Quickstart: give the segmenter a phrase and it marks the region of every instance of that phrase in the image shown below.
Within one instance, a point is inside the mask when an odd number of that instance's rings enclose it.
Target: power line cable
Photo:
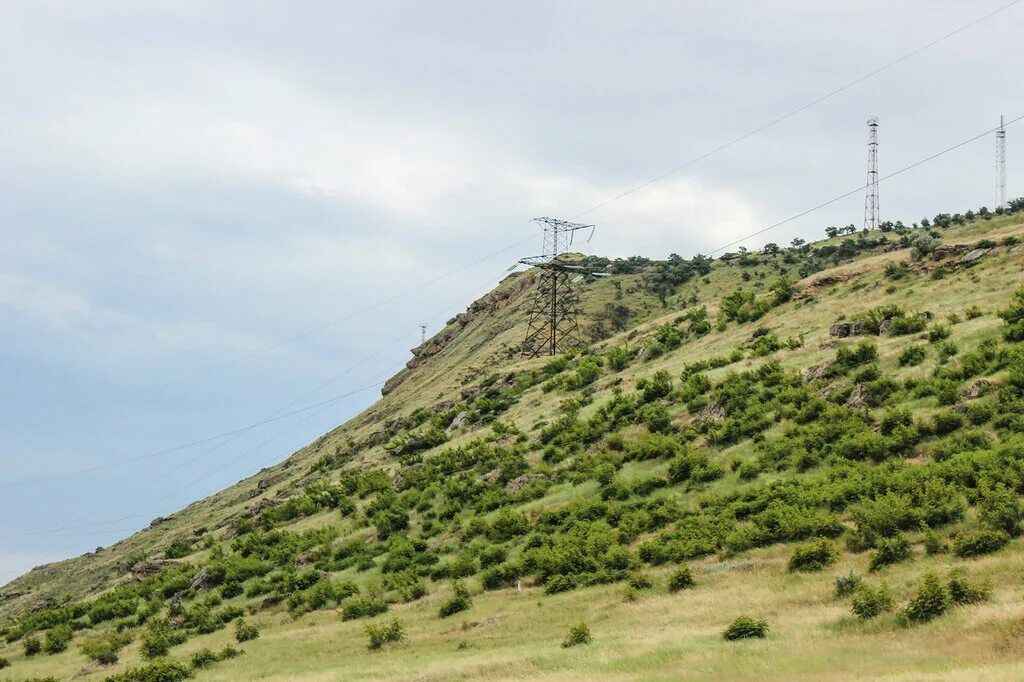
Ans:
[[[572,216],[569,220],[576,220],[643,189],[698,163],[756,135],[878,75],[895,67],[957,35],[1019,4],[1023,0],[1014,0],[921,46],[878,68],[840,86],[796,108],[714,148],[693,158],[674,168]]]

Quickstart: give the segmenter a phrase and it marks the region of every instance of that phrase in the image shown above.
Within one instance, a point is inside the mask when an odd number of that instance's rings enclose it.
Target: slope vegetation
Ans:
[[[826,241],[704,259],[590,261],[614,276],[580,283],[587,347],[570,356],[526,361],[517,356],[534,274],[513,275],[419,348],[376,405],[282,462],[96,553],[35,569],[0,590],[0,613],[6,620],[0,658],[10,679],[216,680],[487,679],[1019,679],[1024,673],[1024,554],[1020,538],[1024,517],[1024,301],[1024,213],[937,216],[932,227],[830,236]]]

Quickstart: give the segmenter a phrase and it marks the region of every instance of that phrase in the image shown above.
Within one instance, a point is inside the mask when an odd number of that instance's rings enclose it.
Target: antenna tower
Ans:
[[[425,344],[426,338],[426,332],[427,326],[426,324],[422,324],[420,325],[421,333],[421,345]]]
[[[996,133],[997,147],[997,169],[996,208],[1006,208],[1006,136],[1003,115],[1000,118],[1000,126]]]
[[[577,231],[590,230],[593,235],[594,226],[545,217],[533,219],[543,228],[543,251],[542,255],[521,259],[516,263],[533,267],[538,270],[537,289],[528,311],[528,327],[521,354],[529,358],[562,353],[582,343],[577,317],[577,307],[578,299],[572,288],[573,280],[570,276],[585,273],[585,268],[580,265],[566,262],[563,256],[570,246]]]
[[[867,122],[869,131],[868,146],[868,165],[864,217],[864,229],[869,230],[877,229],[879,225],[878,163],[878,131],[879,119],[875,117],[870,117]]]

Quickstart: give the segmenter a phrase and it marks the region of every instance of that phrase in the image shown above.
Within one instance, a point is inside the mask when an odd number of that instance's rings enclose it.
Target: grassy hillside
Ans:
[[[97,553],[38,568],[0,589],[3,671],[11,679],[219,680],[480,679],[1020,679],[1024,672],[1024,554],[1019,537],[1024,519],[1024,298],[1014,298],[1024,263],[1024,213],[995,216],[937,216],[937,227],[840,236],[820,242],[706,259],[592,261],[613,276],[579,283],[587,348],[572,356],[525,361],[517,356],[534,275],[513,274],[424,345],[371,408],[282,462]],[[741,632],[766,636],[728,641],[722,634],[739,615],[752,619]],[[584,623],[593,641],[563,648],[571,628]]]

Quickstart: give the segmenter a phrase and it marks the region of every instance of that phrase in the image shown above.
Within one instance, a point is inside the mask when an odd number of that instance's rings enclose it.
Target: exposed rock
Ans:
[[[156,560],[150,561],[142,560],[129,568],[131,582],[139,582],[159,573],[166,568],[176,563],[176,562],[168,560]]]
[[[30,610],[31,613],[36,613],[43,610],[55,608],[59,605],[59,601],[53,597],[49,597],[33,605]]]
[[[857,408],[864,407],[867,402],[867,388],[862,384],[857,384],[853,391],[852,391],[845,404],[848,407]]]
[[[985,394],[991,386],[991,382],[985,379],[979,379],[974,382],[968,387],[959,392],[961,397],[968,400],[973,400]]]
[[[829,374],[834,364],[832,361],[827,361],[823,363],[809,367],[805,372],[804,378],[805,382],[810,383],[825,377]]]
[[[481,481],[488,483],[493,483],[497,482],[500,478],[501,473],[500,469],[496,468],[486,473],[481,477]]]
[[[295,562],[296,567],[305,566],[316,562],[317,552],[315,548],[312,548],[301,553],[296,557]]]
[[[988,253],[991,250],[988,248],[979,248],[971,251],[957,260],[958,264],[965,265],[973,263]]]
[[[894,318],[885,318],[881,323],[879,329],[879,335],[887,335],[891,334]]]
[[[844,338],[850,336],[852,332],[852,327],[851,323],[845,322],[838,322],[830,326],[830,336],[834,338]]]
[[[469,413],[465,411],[461,411],[454,417],[444,432],[448,435],[461,428],[468,422],[469,417]]]
[[[461,397],[463,401],[467,401],[471,400],[477,396],[481,390],[479,386],[469,386],[461,390]]]
[[[864,334],[866,330],[864,323],[861,321],[852,321],[850,322],[838,322],[833,324],[830,328],[830,336],[836,338],[842,338]]]
[[[716,401],[712,401],[702,409],[698,414],[696,418],[699,423],[714,422],[721,422],[725,420],[726,416],[725,409]]]
[[[263,511],[268,509],[272,509],[282,506],[281,502],[275,499],[262,499],[255,505],[248,510],[248,515],[251,520],[258,518]]]
[[[391,482],[392,485],[395,489],[399,489],[404,481],[404,477],[402,476],[401,472],[396,472],[394,476],[392,477]]]
[[[210,573],[208,567],[203,567],[194,577],[191,582],[189,589],[192,590],[203,590],[208,589],[212,586],[210,583]]]
[[[153,519],[149,524],[149,528],[154,528],[167,522],[174,518],[174,513],[165,517],[161,517],[159,516]]]
[[[510,494],[514,494],[518,492],[528,485],[533,480],[543,478],[543,476],[539,474],[523,474],[509,482],[505,487],[505,491]]]

